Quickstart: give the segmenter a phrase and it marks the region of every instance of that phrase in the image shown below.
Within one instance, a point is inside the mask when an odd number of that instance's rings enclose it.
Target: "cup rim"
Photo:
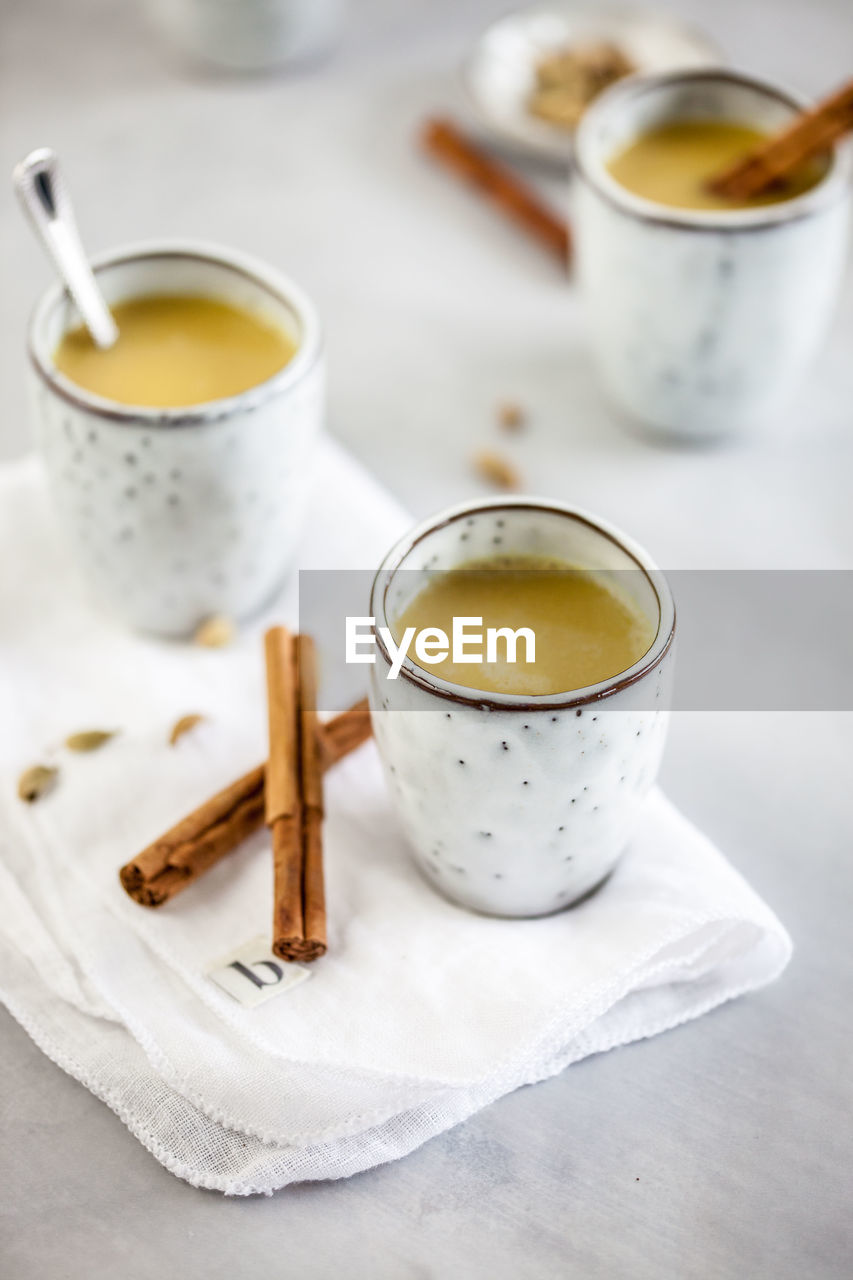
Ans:
[[[732,68],[703,67],[648,75],[632,75],[616,83],[602,93],[585,112],[576,131],[575,160],[579,176],[591,189],[621,212],[640,221],[694,231],[737,232],[761,230],[806,218],[845,196],[851,165],[850,145],[842,141],[833,147],[829,169],[812,188],[790,199],[759,207],[716,210],[696,210],[666,205],[631,192],[608,173],[603,158],[594,153],[593,132],[602,117],[648,94],[672,85],[712,81],[744,86],[797,111],[802,111],[812,105],[806,96],[773,82]]]
[[[425,691],[445,700],[483,710],[528,712],[579,708],[597,703],[633,685],[650,673],[666,656],[673,644],[676,624],[675,604],[665,576],[641,546],[609,522],[570,504],[529,495],[512,495],[458,503],[417,525],[394,544],[383,560],[373,579],[370,596],[370,614],[380,625],[387,624],[386,600],[391,581],[405,559],[428,535],[465,517],[485,512],[523,509],[568,517],[592,529],[615,545],[633,561],[649,582],[658,602],[659,618],[656,634],[648,650],[629,668],[595,684],[557,694],[528,695],[484,691],[447,681],[418,665],[407,655],[400,669],[400,676]],[[386,662],[391,661],[384,641],[376,628],[375,643]],[[381,601],[377,596],[384,580]],[[382,624],[377,608],[381,606]]]
[[[186,239],[166,239],[135,242],[109,250],[90,259],[95,275],[102,269],[148,259],[185,258],[228,268],[259,285],[295,311],[302,329],[302,340],[292,359],[273,376],[235,395],[180,407],[126,405],[90,392],[60,373],[51,360],[43,359],[37,340],[51,312],[68,296],[62,281],[55,281],[41,295],[32,311],[27,330],[27,356],[38,377],[54,392],[77,409],[117,422],[169,428],[206,424],[257,409],[299,382],[322,356],[322,331],[316,307],[305,292],[288,277],[251,254],[202,240]]]

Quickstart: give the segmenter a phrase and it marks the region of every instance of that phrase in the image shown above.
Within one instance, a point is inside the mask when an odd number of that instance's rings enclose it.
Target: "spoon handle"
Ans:
[[[51,148],[41,148],[30,153],[13,171],[13,183],[24,209],[56,266],[96,345],[101,348],[111,347],[119,336],[117,327],[100,291],[81,244],[72,207],[56,153]]]

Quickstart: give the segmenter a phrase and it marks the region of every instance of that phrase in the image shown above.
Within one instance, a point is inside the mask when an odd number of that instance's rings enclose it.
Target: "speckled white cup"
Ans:
[[[93,266],[108,303],[157,292],[201,294],[223,299],[278,324],[296,340],[297,352],[281,373],[237,396],[180,409],[134,407],[106,400],[81,388],[58,372],[52,357],[63,333],[80,320],[61,286],[49,288],[36,307],[29,329],[31,399],[35,426],[61,521],[82,571],[99,598],[132,627],[169,636],[187,635],[204,619],[220,613],[239,620],[262,606],[280,586],[296,548],[310,493],[315,445],[323,414],[324,372],[319,322],[313,304],[293,282],[246,254],[194,242],[165,242],[126,247],[97,258]]]
[[[733,71],[708,69],[625,79],[602,95],[584,116],[576,137],[577,188],[574,205],[578,276],[584,296],[593,353],[607,396],[630,418],[655,433],[677,440],[698,441],[735,435],[769,419],[781,409],[805,373],[825,334],[842,277],[848,235],[850,156],[846,147],[836,149],[827,174],[813,189],[793,199],[761,208],[703,211],[673,208],[633,195],[612,177],[606,167],[612,155],[650,128],[677,119],[728,119],[771,132],[783,126],[805,103],[778,87]]]
[[[628,844],[645,796],[657,776],[667,726],[675,621],[674,604],[666,580],[642,549],[606,523],[575,509],[549,501],[520,497],[462,504],[419,526],[391,550],[376,576],[369,610],[378,627],[390,626],[423,587],[430,572],[451,569],[471,559],[507,552],[554,557],[616,578],[654,625],[655,638],[647,654],[623,674],[590,687],[537,697],[482,692],[451,683],[406,659],[397,680],[388,680],[389,657],[379,637],[370,694],[375,737],[395,802],[417,864],[428,881],[444,895],[467,908],[494,915],[524,917],[551,913],[578,901],[605,880]]]

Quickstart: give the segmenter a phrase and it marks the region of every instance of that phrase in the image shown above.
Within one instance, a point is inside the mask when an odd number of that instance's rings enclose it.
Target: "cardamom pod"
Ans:
[[[70,750],[77,752],[90,752],[98,749],[115,736],[118,731],[114,730],[107,731],[103,730],[88,730],[74,733],[68,736],[65,741],[65,746]]]
[[[522,430],[526,424],[526,417],[524,409],[517,403],[513,401],[504,401],[497,406],[497,419],[499,427],[503,430],[509,432],[516,432]]]
[[[183,735],[191,730],[205,718],[201,713],[190,713],[179,718],[172,728],[169,737],[169,744],[174,746]]]
[[[58,774],[58,768],[39,764],[26,769],[18,781],[18,796],[27,803],[33,803],[53,787]]]
[[[511,462],[501,454],[491,450],[481,450],[472,460],[475,469],[483,479],[497,488],[509,490],[521,488],[521,480],[519,472]]]
[[[215,615],[203,621],[198,627],[194,635],[194,642],[200,646],[212,648],[226,647],[233,642],[236,632],[235,624],[231,619],[223,615]]]

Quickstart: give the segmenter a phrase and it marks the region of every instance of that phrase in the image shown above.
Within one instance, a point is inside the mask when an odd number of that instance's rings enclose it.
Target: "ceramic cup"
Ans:
[[[33,416],[58,512],[78,562],[97,595],[132,627],[165,635],[186,636],[204,619],[221,613],[238,620],[262,606],[279,588],[295,550],[307,505],[316,440],[322,419],[324,374],[319,323],[313,304],[295,284],[265,265],[243,254],[203,244],[166,242],[118,249],[95,260],[96,277],[109,303],[157,292],[210,295],[264,316],[293,336],[298,348],[288,365],[275,376],[237,396],[179,409],[133,407],[109,401],[79,387],[57,371],[51,358],[64,332],[80,320],[61,286],[50,287],[38,304],[30,324],[29,343]]]
[[[667,725],[675,617],[673,601],[664,577],[642,549],[604,522],[562,504],[521,497],[459,505],[417,528],[392,549],[375,577],[370,610],[377,628],[391,625],[433,573],[500,552],[554,557],[614,578],[652,622],[656,636],[647,654],[626,672],[591,687],[536,697],[480,692],[448,682],[407,659],[397,680],[388,680],[389,656],[378,636],[370,692],[375,737],[400,818],[419,868],[434,887],[460,905],[485,913],[521,917],[548,914],[574,903],[604,881],[624,851],[659,766]]]
[[[850,155],[844,147],[836,150],[824,178],[812,189],[791,200],[759,208],[705,211],[671,208],[630,193],[609,174],[606,165],[613,154],[648,129],[670,121],[688,119],[730,119],[773,133],[805,105],[801,99],[775,86],[735,72],[709,69],[646,77],[632,77],[606,91],[584,115],[575,140],[578,180],[575,207],[578,273],[585,301],[593,353],[607,394],[621,411],[655,433],[686,441],[730,436],[773,417],[796,387],[820,345],[832,313],[843,270],[848,228]]]

